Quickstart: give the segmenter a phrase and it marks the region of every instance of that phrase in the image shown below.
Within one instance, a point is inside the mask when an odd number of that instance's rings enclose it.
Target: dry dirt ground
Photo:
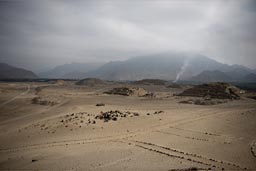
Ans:
[[[71,82],[67,83],[0,83],[0,170],[107,170],[112,171],[127,170],[131,171],[184,170],[194,167],[200,170],[256,170],[256,100],[244,98],[217,105],[206,106],[178,103],[185,98],[172,95],[183,90],[180,89],[172,89],[161,86],[140,86],[148,91],[154,92],[155,97],[146,97],[111,95],[102,93],[112,88],[123,85],[118,84],[112,84],[93,87],[77,86]],[[107,112],[113,110],[129,114],[106,122],[95,117],[103,112]],[[39,96],[44,100],[55,102],[42,104],[31,103],[32,98]],[[104,103],[106,106],[95,106],[99,103]]]

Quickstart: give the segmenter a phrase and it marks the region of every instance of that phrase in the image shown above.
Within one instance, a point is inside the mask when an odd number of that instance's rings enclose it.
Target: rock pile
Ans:
[[[192,168],[178,169],[172,169],[168,171],[193,171],[204,170],[206,169],[202,169],[195,167],[190,167]]]
[[[103,93],[110,94],[118,95],[129,96],[134,96],[132,95],[139,96],[143,96],[147,94],[146,90],[142,89],[144,88],[131,87],[133,88],[125,87],[122,87],[118,88],[114,88],[111,90]]]
[[[66,114],[65,116],[60,122],[64,124],[66,128],[67,127],[69,126],[67,124],[73,123],[77,125],[78,125],[79,122],[80,126],[82,125],[80,124],[96,124],[96,121],[90,118],[87,117],[93,117],[95,115],[91,114],[90,114],[86,112],[79,112],[77,113]],[[86,119],[87,118],[87,121]]]
[[[190,88],[179,94],[177,95],[182,96],[186,96],[201,97],[205,97],[215,99],[240,99],[239,90],[239,89],[226,83],[217,82],[215,83],[211,83],[199,85],[192,88]]]
[[[119,119],[117,118],[123,118],[128,117],[139,116],[139,113],[135,112],[131,112],[127,111],[128,112],[122,112],[118,110],[112,111],[113,110],[106,112],[102,112],[98,115],[95,116],[95,120],[96,119],[104,120],[104,122],[107,122],[111,120],[116,121]]]
[[[41,97],[35,97],[31,100],[32,104],[47,105],[52,106],[58,104],[58,102],[45,99],[44,99]]]
[[[105,106],[105,104],[103,103],[98,103],[95,105],[99,107],[100,106]]]

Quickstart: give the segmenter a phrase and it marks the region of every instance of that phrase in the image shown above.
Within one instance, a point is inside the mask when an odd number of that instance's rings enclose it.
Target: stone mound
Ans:
[[[150,85],[165,85],[169,82],[165,80],[155,79],[145,79],[141,80],[132,82],[135,84]]]
[[[142,88],[138,88],[134,87],[130,88],[126,87],[122,87],[118,88],[114,88],[111,90],[103,93],[110,94],[118,95],[129,96],[145,96],[147,93],[147,91]]]
[[[200,97],[206,97],[216,99],[240,99],[239,90],[239,89],[226,83],[217,82],[215,83],[210,83],[206,84],[198,85],[192,88],[190,88],[179,94],[177,95],[181,96],[185,96]]]
[[[77,85],[94,86],[107,84],[106,83],[106,82],[96,78],[85,78],[87,79],[83,79],[75,83]]]

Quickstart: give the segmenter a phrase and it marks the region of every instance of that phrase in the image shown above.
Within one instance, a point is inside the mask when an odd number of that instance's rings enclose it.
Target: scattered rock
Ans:
[[[145,90],[142,88],[133,87],[131,88],[125,87],[121,87],[119,88],[115,88],[109,91],[103,93],[110,94],[118,95],[129,96],[134,96],[132,95],[139,96],[145,96],[147,94],[146,90]]]
[[[189,104],[194,104],[194,101],[191,99],[187,100],[183,100],[178,103]]]
[[[32,159],[31,162],[37,162],[39,160],[35,159]]]
[[[41,87],[36,87],[35,90],[35,94],[37,95],[41,92],[43,88]]]
[[[32,104],[47,105],[53,106],[54,105],[58,104],[58,102],[52,101],[45,99],[44,99],[40,97],[35,97],[31,100]]]
[[[151,92],[152,93],[148,93],[144,95],[142,96],[144,97],[151,97],[152,98],[157,96],[155,94]]]
[[[164,113],[164,111],[155,111],[154,114],[157,114]]]
[[[96,106],[105,106],[105,104],[103,103],[100,103],[96,104]]]
[[[130,116],[139,116],[139,113],[135,112],[122,112],[118,110],[112,111],[113,110],[106,112],[102,112],[98,115],[95,116],[95,120],[96,119],[104,120],[104,122],[108,122],[110,120],[117,121],[118,119],[118,118]]]
[[[226,103],[227,101],[228,100],[220,99],[215,99],[201,98],[198,98],[194,99],[190,99],[181,101],[178,103],[188,104],[203,105],[218,105],[216,104]]]
[[[172,169],[168,171],[195,171],[202,170],[196,167],[190,167],[192,168],[178,169]]]
[[[135,113],[137,112],[133,113],[134,116],[139,116],[139,113]]]

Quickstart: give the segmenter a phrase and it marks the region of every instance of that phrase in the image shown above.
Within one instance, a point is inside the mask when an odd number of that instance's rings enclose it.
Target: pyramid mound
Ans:
[[[136,84],[151,85],[165,85],[169,82],[165,80],[155,79],[144,79],[142,80],[135,81],[132,83]]]
[[[119,95],[128,96],[143,96],[147,94],[147,91],[142,88],[138,88],[134,87],[130,88],[126,87],[121,87],[119,88],[114,88],[111,90],[104,93],[109,94]]]
[[[202,97],[207,97],[215,99],[238,99],[240,98],[239,93],[239,89],[231,85],[226,83],[217,82],[215,83],[211,83],[199,85],[192,88],[190,88],[179,94],[177,95],[181,96],[185,96]]]
[[[77,82],[76,81],[76,85],[80,85],[93,86],[102,85],[106,84],[106,82],[96,78],[85,78],[87,79],[83,79]]]

